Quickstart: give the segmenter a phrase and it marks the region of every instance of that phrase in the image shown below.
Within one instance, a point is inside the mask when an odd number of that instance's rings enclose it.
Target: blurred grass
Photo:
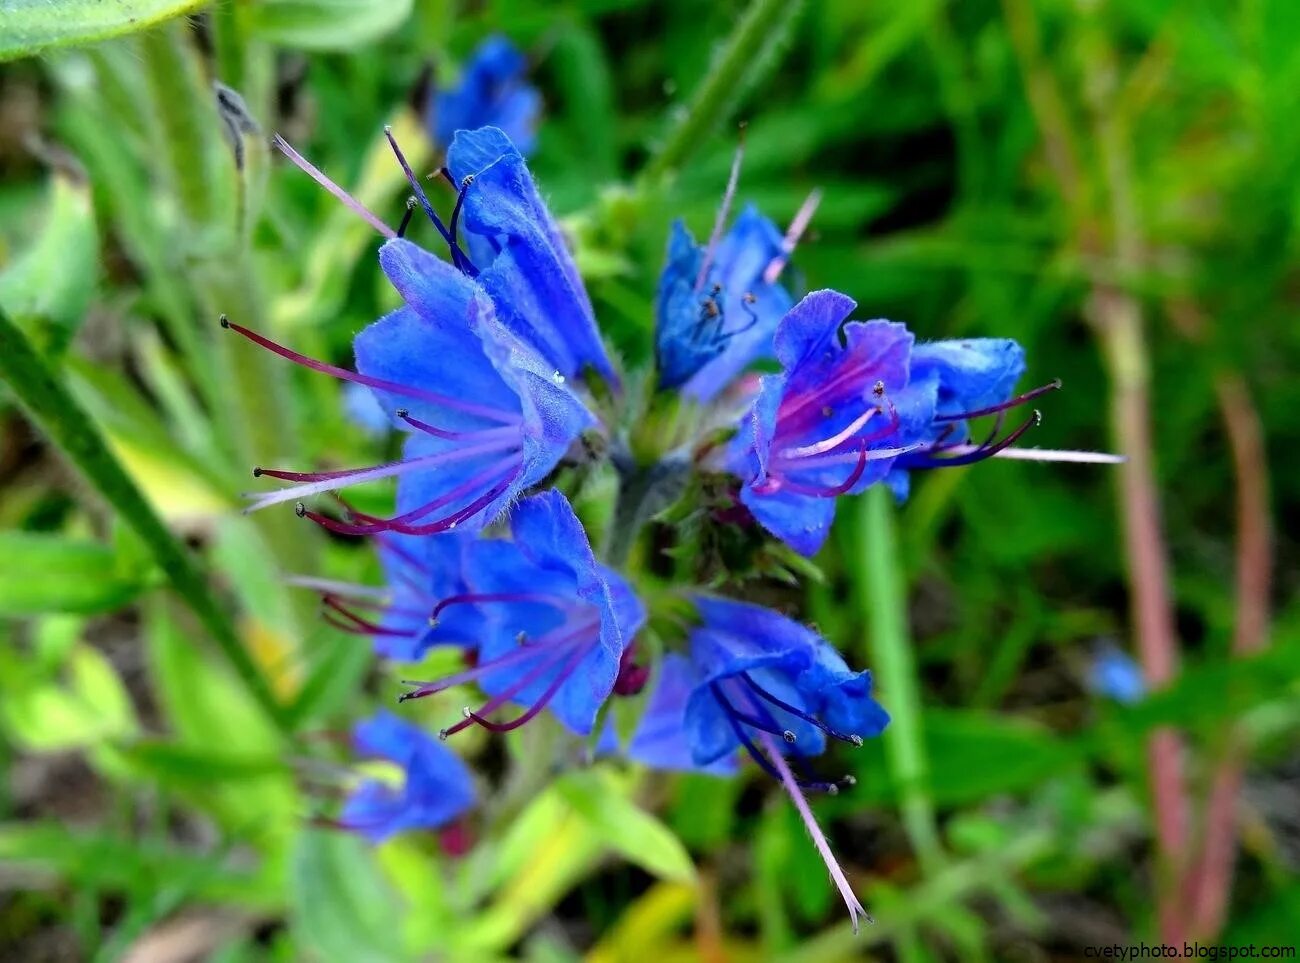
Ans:
[[[630,366],[649,358],[654,286],[671,218],[707,234],[734,143],[725,122],[672,132],[745,5],[584,0],[553,4],[419,0],[400,28],[340,29],[327,3],[223,4],[186,26],[4,66],[0,82],[0,303],[68,378],[165,520],[207,553],[221,598],[305,737],[289,758],[183,615],[156,593],[164,574],[0,399],[0,676],[0,861],[0,943],[26,959],[113,959],[194,919],[216,959],[837,960],[874,952],[898,960],[1078,959],[1084,947],[1157,938],[1154,821],[1142,741],[1160,725],[1184,731],[1194,821],[1227,746],[1245,767],[1235,818],[1242,844],[1221,941],[1294,941],[1300,832],[1300,607],[1296,606],[1300,333],[1296,325],[1300,136],[1293,114],[1300,71],[1300,7],[1289,0],[864,4],[848,0],[784,5],[792,33],[754,85],[730,90],[749,126],[740,195],[783,224],[814,186],[827,196],[788,276],[801,291],[834,286],[857,299],[862,316],[902,319],[923,337],[1004,335],[1026,344],[1033,384],[1063,378],[1032,441],[1045,447],[1107,448],[1111,381],[1089,306],[1095,290],[1118,292],[1142,312],[1155,466],[1182,673],[1161,693],[1123,710],[1085,692],[1085,665],[1099,638],[1136,648],[1113,471],[999,462],[919,479],[907,505],[848,504],[819,563],[825,579],[784,597],[849,652],[867,651],[896,722],[887,740],[827,759],[857,775],[858,788],[817,806],[879,925],[854,943],[789,807],[759,778],[596,779],[608,810],[538,789],[549,744],[507,749],[519,776],[488,803],[475,853],[457,862],[420,837],[371,850],[311,828],[347,781],[326,738],[392,692],[357,642],[318,625],[276,578],[317,555],[331,575],[373,578],[373,564],[351,545],[314,539],[286,513],[255,526],[227,514],[250,458],[359,465],[384,453],[344,421],[335,383],[213,342],[215,314],[235,300],[305,350],[347,362],[351,335],[389,305],[368,235],[294,168],[273,166],[248,249],[239,222],[241,187],[206,100],[206,48],[261,118],[386,217],[400,210],[403,186],[380,149],[384,122],[419,143],[406,103],[427,64],[440,82],[487,31],[504,31],[531,51],[548,109],[533,167],[552,205],[569,218],[602,324]],[[1269,650],[1233,660],[1241,610],[1238,488],[1253,481],[1228,454],[1233,414],[1258,411],[1266,463],[1247,467],[1264,485],[1275,589],[1247,580],[1272,606]],[[623,807],[654,828],[612,839],[608,813]],[[666,149],[687,160],[672,179],[639,176]],[[699,874],[687,882],[669,839],[681,839]],[[190,79],[174,97],[170,57]],[[457,702],[422,708],[429,723]]]

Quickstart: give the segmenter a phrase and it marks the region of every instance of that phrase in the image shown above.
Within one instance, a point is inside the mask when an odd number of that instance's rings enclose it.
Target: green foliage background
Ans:
[[[1298,284],[1300,7],[1291,0],[975,0],[740,2],[235,0],[156,26],[191,3],[0,1],[0,57],[21,58],[0,67],[0,304],[33,360],[0,343],[0,664],[0,958],[146,960],[169,938],[211,960],[593,960],[1080,959],[1086,947],[1183,935],[1213,944],[1295,943],[1300,906],[1300,651],[1295,519],[1300,517]],[[925,477],[898,511],[882,496],[845,503],[828,549],[775,593],[876,674],[895,723],[884,740],[832,757],[859,785],[816,806],[877,924],[855,938],[790,805],[756,772],[726,783],[577,762],[545,725],[498,743],[471,733],[463,746],[485,772],[471,855],[452,859],[434,838],[408,836],[376,848],[318,826],[353,777],[332,734],[394,695],[396,678],[357,640],[329,630],[283,572],[375,579],[368,555],[281,512],[237,513],[250,464],[366,464],[385,452],[345,419],[338,386],[221,338],[218,313],[345,364],[352,334],[391,305],[368,228],[245,131],[239,172],[209,89],[214,77],[239,90],[267,134],[275,129],[387,219],[397,221],[405,187],[382,142],[385,123],[417,154],[420,79],[450,83],[462,58],[489,32],[503,32],[530,51],[547,105],[533,170],[571,233],[604,330],[631,367],[649,360],[654,287],[672,217],[706,235],[726,177],[738,117],[750,122],[740,196],[784,224],[814,186],[826,194],[793,275],[801,290],[833,286],[858,300],[861,316],[904,320],[923,337],[1011,335],[1027,346],[1032,384],[1061,377],[1034,445],[1124,451],[1129,469],[995,462]],[[1161,645],[1129,615],[1137,586],[1155,587],[1163,555],[1180,673],[1140,705],[1123,709],[1089,694],[1083,681],[1098,640]],[[1160,856],[1146,741],[1165,726],[1180,729],[1190,829]],[[1209,905],[1188,897],[1206,838],[1239,840],[1232,887],[1209,885]],[[1241,768],[1226,824],[1206,801],[1226,758]],[[1163,525],[1159,542],[1125,542],[1123,505]],[[1143,472],[1149,423],[1156,506],[1118,484]],[[433,728],[465,700],[455,693],[411,712]],[[1159,906],[1194,907],[1172,931]],[[448,667],[432,655],[416,678]]]

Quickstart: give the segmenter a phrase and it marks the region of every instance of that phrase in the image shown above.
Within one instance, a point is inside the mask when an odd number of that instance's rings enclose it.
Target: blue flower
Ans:
[[[860,746],[864,736],[878,735],[889,722],[888,714],[872,699],[870,673],[850,671],[832,645],[807,628],[761,606],[700,595],[694,600],[701,622],[689,633],[689,658],[671,654],[664,659],[646,711],[627,748],[628,756],[658,768],[696,770],[722,775],[730,771],[741,748],[788,792],[850,913],[855,932],[859,915],[869,919],[838,863],[804,796],[805,789],[837,793],[840,784],[802,776],[802,760],[824,751],[827,736]],[[612,740],[604,737],[601,748],[609,751]]]
[[[685,719],[686,706],[692,692],[699,683],[699,675],[690,659],[678,653],[668,653],[663,657],[653,680],[644,709],[622,754],[635,761],[656,769],[671,771],[699,771],[721,776],[734,774],[737,769],[735,754],[726,755],[703,765],[696,762],[686,736]],[[619,751],[618,740],[611,720],[598,747],[600,754],[613,754]]]
[[[1090,665],[1087,679],[1089,688],[1094,692],[1124,704],[1135,704],[1146,696],[1146,686],[1141,669],[1129,655],[1111,643],[1098,649]]]
[[[888,716],[871,696],[871,673],[850,671],[837,651],[814,631],[762,606],[701,595],[695,599],[701,622],[689,636],[690,657],[697,681],[687,701],[682,725],[695,763],[703,766],[743,748],[766,769],[771,769],[753,741],[761,733],[778,736],[790,752],[803,757],[824,752],[827,736],[860,745],[864,737],[878,735],[888,723]]]
[[[659,281],[656,311],[656,362],[660,388],[678,389],[701,402],[711,400],[755,360],[771,355],[773,334],[779,321],[794,302],[768,270],[785,254],[782,235],[774,224],[748,205],[711,253],[698,244],[680,221],[673,224],[665,266]]]
[[[436,93],[429,106],[427,122],[437,144],[449,145],[458,131],[491,126],[501,129],[524,155],[532,154],[542,99],[537,89],[526,82],[527,59],[510,41],[500,36],[491,36],[479,45],[463,68],[458,87]]]
[[[599,335],[592,307],[562,234],[538,192],[520,153],[501,130],[490,127],[457,133],[448,153],[448,166],[456,181],[463,185],[458,206],[471,242],[472,265],[467,265],[493,301],[499,322],[530,346],[566,378],[579,377],[588,366],[607,380],[614,380],[614,372]],[[458,226],[454,216],[451,229],[454,235]]]
[[[261,468],[254,473],[301,483],[293,487],[257,496],[253,509],[365,481],[399,476],[399,514],[393,518],[340,522],[301,508],[299,512],[334,530],[358,535],[389,531],[411,535],[482,528],[523,491],[547,476],[583,430],[595,420],[553,366],[497,320],[493,303],[471,278],[410,242],[395,238],[380,248],[381,265],[407,304],[364,329],[354,341],[357,374],[310,360],[233,324],[244,335],[295,361],[370,387],[397,427],[409,433],[402,461],[351,471],[303,473]]]
[[[580,523],[563,494],[553,490],[520,501],[510,514],[511,539],[483,539],[473,544],[466,558],[466,580],[472,591],[441,601],[434,611],[438,618],[452,606],[471,605],[480,609],[485,619],[476,667],[418,688],[402,698],[422,697],[473,680],[491,697],[477,711],[466,708],[464,720],[443,731],[444,738],[476,723],[492,731],[511,731],[548,709],[569,729],[581,735],[591,733],[598,711],[613,690],[625,648],[644,620],[644,609],[622,577],[597,562]],[[522,716],[500,724],[485,718],[508,702],[526,706]]]
[[[900,495],[906,495],[906,470],[968,464],[1004,451],[1037,421],[1037,414],[999,439],[996,432],[980,445],[968,444],[967,418],[997,413],[999,431],[1004,411],[1058,386],[1057,382],[1008,400],[1012,386],[1023,370],[1023,354],[1016,342],[994,339],[941,342],[918,346],[904,325],[885,321],[846,322],[856,302],[832,290],[809,293],[779,322],[774,344],[783,372],[764,377],[749,421],[731,450],[732,469],[742,476],[741,500],[767,529],[802,554],[813,555],[825,540],[834,517],[836,496],[858,493],[886,477]]]
[[[436,828],[450,822],[474,804],[475,796],[470,772],[458,756],[414,726],[387,712],[382,712],[356,725],[353,734],[354,749],[361,757],[386,760],[395,764],[403,771],[403,785],[399,788],[378,780],[364,780],[346,800],[339,821],[340,826],[359,832],[375,843],[405,830]]]

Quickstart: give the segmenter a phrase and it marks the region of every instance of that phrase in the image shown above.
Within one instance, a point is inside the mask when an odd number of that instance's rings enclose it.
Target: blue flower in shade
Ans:
[[[1004,451],[1037,421],[1037,414],[1002,437],[996,437],[1005,411],[1057,386],[1057,382],[1008,400],[1012,385],[1023,370],[1023,354],[1015,342],[994,339],[941,342],[918,346],[904,325],[885,321],[846,322],[856,303],[835,291],[823,290],[805,296],[780,322],[773,344],[783,372],[764,377],[749,420],[731,450],[732,467],[744,480],[740,499],[767,529],[802,554],[813,555],[824,541],[833,520],[836,496],[858,493],[887,477],[901,495],[906,493],[906,470],[968,464]],[[995,434],[980,445],[968,444],[966,421],[971,417],[997,413]]]
[[[485,539],[472,544],[464,569],[470,592],[443,599],[434,609],[436,618],[456,606],[476,606],[485,618],[476,667],[418,688],[402,698],[421,697],[475,680],[490,697],[477,711],[466,708],[464,720],[443,731],[444,738],[475,723],[496,732],[515,730],[547,708],[571,730],[581,735],[591,733],[598,711],[614,688],[625,648],[644,620],[644,609],[621,577],[596,561],[580,523],[563,494],[553,490],[520,501],[510,514],[511,540]],[[527,707],[521,716],[502,724],[486,717],[509,702]]]
[[[673,224],[665,266],[659,281],[656,311],[656,361],[660,388],[681,389],[684,394],[704,402],[712,399],[756,359],[771,355],[774,330],[794,301],[768,270],[785,254],[782,235],[774,224],[752,206],[747,206],[712,252],[699,245],[680,221]]]
[[[802,760],[824,751],[827,736],[856,745],[884,730],[890,718],[871,696],[871,673],[850,671],[838,652],[815,632],[762,606],[699,595],[695,600],[701,622],[689,633],[689,657],[666,657],[647,711],[629,745],[628,754],[656,767],[726,773],[741,748],[788,792],[850,913],[855,932],[860,915],[870,920],[838,863],[805,798],[804,790],[837,792],[840,784],[802,776]]]
[[[731,754],[701,765],[694,758],[685,732],[685,712],[689,697],[701,680],[690,659],[678,653],[668,653],[662,659],[651,685],[645,707],[625,748],[621,748],[621,754],[632,760],[656,769],[671,771],[698,771],[721,776],[732,775],[737,771],[736,756]],[[619,742],[611,719],[596,750],[601,755],[620,753]]]
[[[776,735],[786,751],[802,757],[823,753],[827,736],[859,745],[864,737],[878,735],[888,723],[888,716],[872,697],[870,672],[851,672],[835,648],[810,629],[762,606],[700,595],[695,601],[702,622],[689,635],[690,658],[697,680],[685,706],[683,725],[693,761],[702,766],[744,749],[769,772],[772,768],[756,746],[755,736]]]
[[[1108,644],[1099,648],[1090,665],[1087,678],[1089,688],[1096,693],[1124,704],[1135,704],[1146,696],[1146,686],[1141,669],[1129,655],[1114,645]]]
[[[470,650],[476,649],[483,629],[481,614],[473,607],[460,607],[443,619],[431,620],[439,600],[468,591],[463,575],[464,557],[472,538],[463,534],[448,534],[438,538],[408,536],[383,533],[374,540],[385,576],[386,588],[307,577],[292,577],[292,584],[319,591],[323,600],[325,622],[347,633],[372,636],[378,656],[401,661],[417,661],[433,646],[454,646]],[[353,515],[362,520],[369,520],[369,516]]]
[[[340,522],[299,507],[301,512],[333,530],[360,535],[388,531],[413,535],[482,528],[523,491],[546,477],[583,430],[595,420],[553,366],[497,320],[493,303],[471,278],[408,241],[394,238],[379,251],[382,266],[406,304],[363,330],[354,341],[357,374],[307,359],[233,324],[242,334],[302,364],[370,387],[397,427],[409,433],[402,461],[359,470],[311,473],[261,469],[254,473],[301,483],[256,497],[251,509],[375,479],[398,476],[400,512],[395,518]]]
[[[339,821],[341,826],[359,832],[375,843],[405,830],[438,828],[455,819],[475,802],[475,796],[470,772],[458,756],[416,727],[387,712],[382,712],[356,726],[352,735],[356,753],[365,758],[386,760],[400,766],[404,779],[400,788],[378,780],[364,780],[346,800]]]
[[[427,123],[437,143],[448,146],[458,131],[491,126],[503,131],[523,155],[532,154],[542,103],[538,90],[526,82],[527,58],[508,39],[493,35],[481,43],[463,68],[459,83],[455,88],[438,92],[430,102]]]
[[[601,341],[590,302],[562,234],[540,196],[521,155],[502,130],[488,128],[457,132],[447,156],[449,170],[461,187],[460,221],[468,232],[473,265],[466,265],[492,299],[500,323],[529,345],[566,378],[579,377],[588,366],[607,380],[614,380],[614,371]],[[459,225],[454,216],[451,229],[454,235]]]

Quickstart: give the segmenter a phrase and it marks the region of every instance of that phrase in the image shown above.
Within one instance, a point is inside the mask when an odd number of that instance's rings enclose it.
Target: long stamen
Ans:
[[[488,700],[477,713],[466,707],[463,720],[440,732],[439,737],[444,740],[476,723],[490,731],[509,731],[522,725],[538,714],[548,704],[571,674],[589,647],[581,647],[564,662],[562,652],[558,657],[545,660],[504,691]],[[501,724],[492,723],[485,718],[486,714],[499,708],[550,671],[555,669],[560,666],[555,677],[535,702],[523,715],[509,723]]]
[[[399,235],[372,212],[298,153],[280,134],[276,133],[273,138],[273,145],[284,154],[287,158],[311,177],[320,185],[388,239]]]
[[[454,242],[451,235],[433,208],[431,203],[418,178],[410,166],[393,135],[391,126],[385,126],[384,133],[396,158],[413,190],[418,202],[430,220],[449,246]]]
[[[718,211],[708,245],[705,251],[695,285],[696,292],[702,290],[708,275],[717,247],[720,242],[736,191],[745,150],[744,138],[745,126],[742,122],[739,129],[738,141],[723,198]]]
[[[293,362],[316,371],[347,381],[406,397],[415,398],[470,414],[478,415],[506,424],[517,424],[521,420],[519,415],[496,408],[464,401],[453,397],[432,392],[395,382],[368,376],[307,357],[230,320],[223,314],[220,318],[220,325]]]
[[[308,576],[290,575],[283,580],[288,585],[334,595],[338,597],[363,598],[373,599],[376,604],[384,604],[391,594],[386,588]]]
[[[353,612],[332,596],[326,596],[321,600],[327,607],[340,615],[350,623],[368,634],[390,636],[408,636],[408,632],[385,627],[373,621],[362,617]]]
[[[338,521],[309,510],[300,502],[298,506],[299,517],[307,517],[331,531],[351,535],[371,535],[386,532],[409,535],[426,535],[449,531],[484,508],[508,489],[520,472],[516,471],[509,478],[492,488],[460,510],[431,523],[420,525],[403,524],[396,519],[378,519],[363,525],[350,524]]]
[[[855,463],[861,458],[860,450],[853,452],[840,452],[806,459],[799,462],[800,469],[808,469]],[[932,447],[931,443],[920,442],[898,447],[867,449],[867,460],[871,461],[891,459],[919,452],[929,451]]]
[[[542,712],[572,675],[578,664],[587,654],[586,649],[576,652],[557,672],[556,676],[534,703],[523,713],[514,719],[504,723],[497,723],[486,719],[482,713],[469,712],[467,719],[494,733],[503,733],[515,730],[528,722]]]
[[[538,593],[516,592],[518,593],[467,593],[450,596],[438,602],[429,617],[436,620],[446,608],[460,604],[478,604],[490,602],[522,602],[543,604],[562,611],[574,605],[574,600],[561,598],[557,596]]]
[[[763,281],[768,284],[775,283],[787,264],[798,243],[811,221],[822,199],[822,191],[818,187],[810,193],[801,206],[792,220],[781,245],[782,252],[769,263],[763,272]]]
[[[1003,448],[992,453],[994,457],[1007,459],[1046,462],[1062,462],[1086,464],[1122,464],[1128,460],[1125,455],[1087,451],[1040,449],[1034,448]],[[956,453],[963,453],[964,446],[955,446],[950,450]]]
[[[409,459],[358,469],[313,473],[294,473],[271,469],[258,469],[255,474],[294,480],[298,477],[310,479],[304,483],[266,493],[250,493],[253,500],[244,511],[248,513],[273,505],[342,487],[399,475],[433,464],[448,464],[474,458],[484,454],[501,452],[513,446],[515,442],[502,439]]]
[[[1046,384],[1023,393],[1004,402],[984,408],[967,411],[951,415],[941,415],[934,418],[934,422],[944,422],[959,421],[982,416],[999,413],[1022,405],[1043,395],[1062,388],[1062,381],[1058,378]]]
[[[459,440],[471,437],[483,438],[503,435],[507,433],[517,433],[517,429],[511,425],[490,429],[478,429],[470,431],[455,431],[436,427],[410,415],[409,410],[404,408],[399,408],[394,412],[397,418],[420,432],[448,440]]]
[[[869,460],[867,447],[864,443],[859,450],[858,461],[846,479],[837,485],[819,488],[787,480],[780,481],[780,487],[797,494],[802,494],[818,497],[836,497],[849,493],[862,477]]]
[[[850,743],[857,747],[862,746],[863,740],[861,736],[856,734],[846,734],[832,728],[811,714],[788,703],[764,689],[746,672],[741,672],[739,677],[756,695],[780,709],[815,726],[831,737],[841,741]]]
[[[490,672],[511,666],[521,661],[540,658],[544,649],[560,651],[592,631],[593,624],[590,619],[572,624],[566,631],[555,630],[536,640],[527,640],[512,651],[493,660],[431,682],[404,680],[404,683],[418,687],[398,697],[400,702],[421,698],[441,692],[455,686],[471,682]]]
[[[467,175],[461,183],[457,184],[454,177],[447,168],[443,167],[439,172],[457,193],[457,197],[450,220],[451,250],[453,261],[458,268],[471,277],[478,277],[479,271],[459,244],[458,224],[466,197],[470,186],[473,182],[473,175]]]
[[[853,931],[857,934],[859,927],[859,914],[870,924],[874,924],[875,920],[860,903],[832,851],[829,843],[821,829],[789,766],[768,734],[760,731],[759,736],[783,785],[800,815],[811,837],[846,905],[850,914]]]
[[[416,202],[414,197],[408,197],[405,206],[403,216],[396,233],[396,237],[404,238],[409,227],[412,219]]]
[[[982,445],[972,451],[951,457],[926,457],[922,455],[913,467],[924,469],[961,466],[976,463],[994,455],[1012,445],[1030,429],[1041,423],[1042,413],[1035,410],[1029,418],[999,441],[991,445]],[[951,449],[940,449],[945,452]]]
[[[848,425],[831,437],[809,445],[785,449],[779,453],[784,458],[794,459],[813,456],[826,453],[834,449],[850,438],[870,421],[870,419],[880,413],[880,408],[870,407]]]

